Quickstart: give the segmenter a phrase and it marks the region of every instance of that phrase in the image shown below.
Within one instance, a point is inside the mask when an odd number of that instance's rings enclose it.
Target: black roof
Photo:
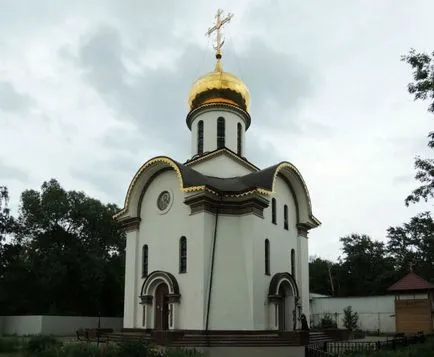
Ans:
[[[202,174],[190,167],[174,161],[180,171],[182,178],[184,188],[187,188],[197,186],[205,186],[219,193],[238,194],[246,192],[256,188],[261,188],[270,191],[272,190],[273,181],[275,172],[279,164],[267,168],[263,170],[236,177],[226,178],[219,178]]]

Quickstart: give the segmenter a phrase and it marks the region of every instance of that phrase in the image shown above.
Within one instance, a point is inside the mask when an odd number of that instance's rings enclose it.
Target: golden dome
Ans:
[[[215,70],[204,75],[198,78],[193,84],[189,94],[188,103],[191,110],[195,109],[202,105],[212,103],[225,103],[237,106],[246,111],[248,111],[250,104],[250,94],[245,84],[236,76],[228,72],[223,72],[219,58],[216,64]]]

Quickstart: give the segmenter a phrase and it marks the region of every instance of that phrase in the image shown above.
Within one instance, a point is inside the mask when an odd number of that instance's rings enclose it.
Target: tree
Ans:
[[[9,198],[8,190],[6,186],[0,186],[0,244],[4,239],[6,234],[10,232],[11,228],[12,220],[11,222],[10,212],[8,208],[8,204]]]
[[[399,272],[401,276],[408,271],[410,267],[414,267],[415,271],[426,279],[434,282],[434,222],[430,212],[423,212],[415,217],[411,218],[410,222],[404,224],[400,227],[392,227],[388,228],[388,240],[387,249],[389,253],[394,259],[394,269]]]
[[[430,102],[428,106],[428,111],[434,113],[434,52],[430,55],[423,53],[418,53],[412,48],[409,53],[403,56],[402,60],[408,63],[413,69],[413,82],[408,85],[409,94],[414,94],[414,100],[427,100]],[[415,189],[405,200],[407,206],[411,203],[416,203],[423,199],[426,201],[434,196],[434,159],[423,159],[417,156],[415,160],[415,167],[417,171],[415,179],[419,181],[422,185]],[[434,149],[434,130],[428,134],[428,146]]]
[[[344,314],[343,323],[344,327],[350,331],[354,331],[358,328],[359,318],[358,313],[352,311],[352,306],[348,306],[343,310]]]
[[[337,269],[337,264],[327,260],[324,260],[318,257],[313,257],[309,263],[309,283],[311,292],[328,295],[334,296],[336,292],[335,288],[336,284],[334,273]]]
[[[374,241],[367,235],[352,234],[339,239],[343,245],[342,249],[344,254],[343,258],[340,258],[340,265],[337,274],[337,279],[339,286],[339,296],[362,296],[380,294],[384,293],[388,287],[395,281],[397,276],[393,269],[393,259],[389,256],[387,256],[384,242]]]
[[[105,205],[81,192],[64,190],[55,179],[42,183],[40,191],[26,189],[21,196],[21,207],[13,234],[13,241],[2,253],[7,262],[3,277],[0,281],[0,291],[7,291],[7,296],[2,297],[11,314],[20,313],[47,314],[96,315],[100,313],[107,316],[121,315],[123,308],[123,287],[125,235],[121,233],[119,225],[111,218],[118,209],[113,203]]]

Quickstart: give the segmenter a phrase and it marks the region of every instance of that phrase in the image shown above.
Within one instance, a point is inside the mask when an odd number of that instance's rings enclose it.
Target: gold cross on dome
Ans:
[[[215,31],[216,33],[216,41],[214,45],[214,49],[216,50],[216,57],[219,58],[221,57],[221,49],[224,43],[224,38],[223,38],[221,30],[222,26],[229,22],[233,16],[233,14],[229,13],[226,17],[222,19],[221,17],[223,13],[223,10],[219,9],[216,15],[215,16],[216,20],[214,26],[209,28],[207,32],[206,33],[207,36],[211,36]]]

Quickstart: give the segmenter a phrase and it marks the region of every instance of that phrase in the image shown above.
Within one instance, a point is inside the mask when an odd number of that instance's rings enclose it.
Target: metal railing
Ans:
[[[422,343],[425,341],[425,337],[423,333],[419,333],[413,335],[401,336],[382,341],[350,341],[328,342],[321,343],[309,346],[309,352],[306,348],[306,357],[313,357],[340,356],[347,352],[356,353],[358,352],[367,354],[378,350],[393,350],[413,344]],[[327,354],[320,354],[320,352],[329,353]]]
[[[338,355],[336,354],[324,351],[322,348],[316,345],[312,345],[310,346],[306,346],[305,349],[305,357],[338,357]]]

